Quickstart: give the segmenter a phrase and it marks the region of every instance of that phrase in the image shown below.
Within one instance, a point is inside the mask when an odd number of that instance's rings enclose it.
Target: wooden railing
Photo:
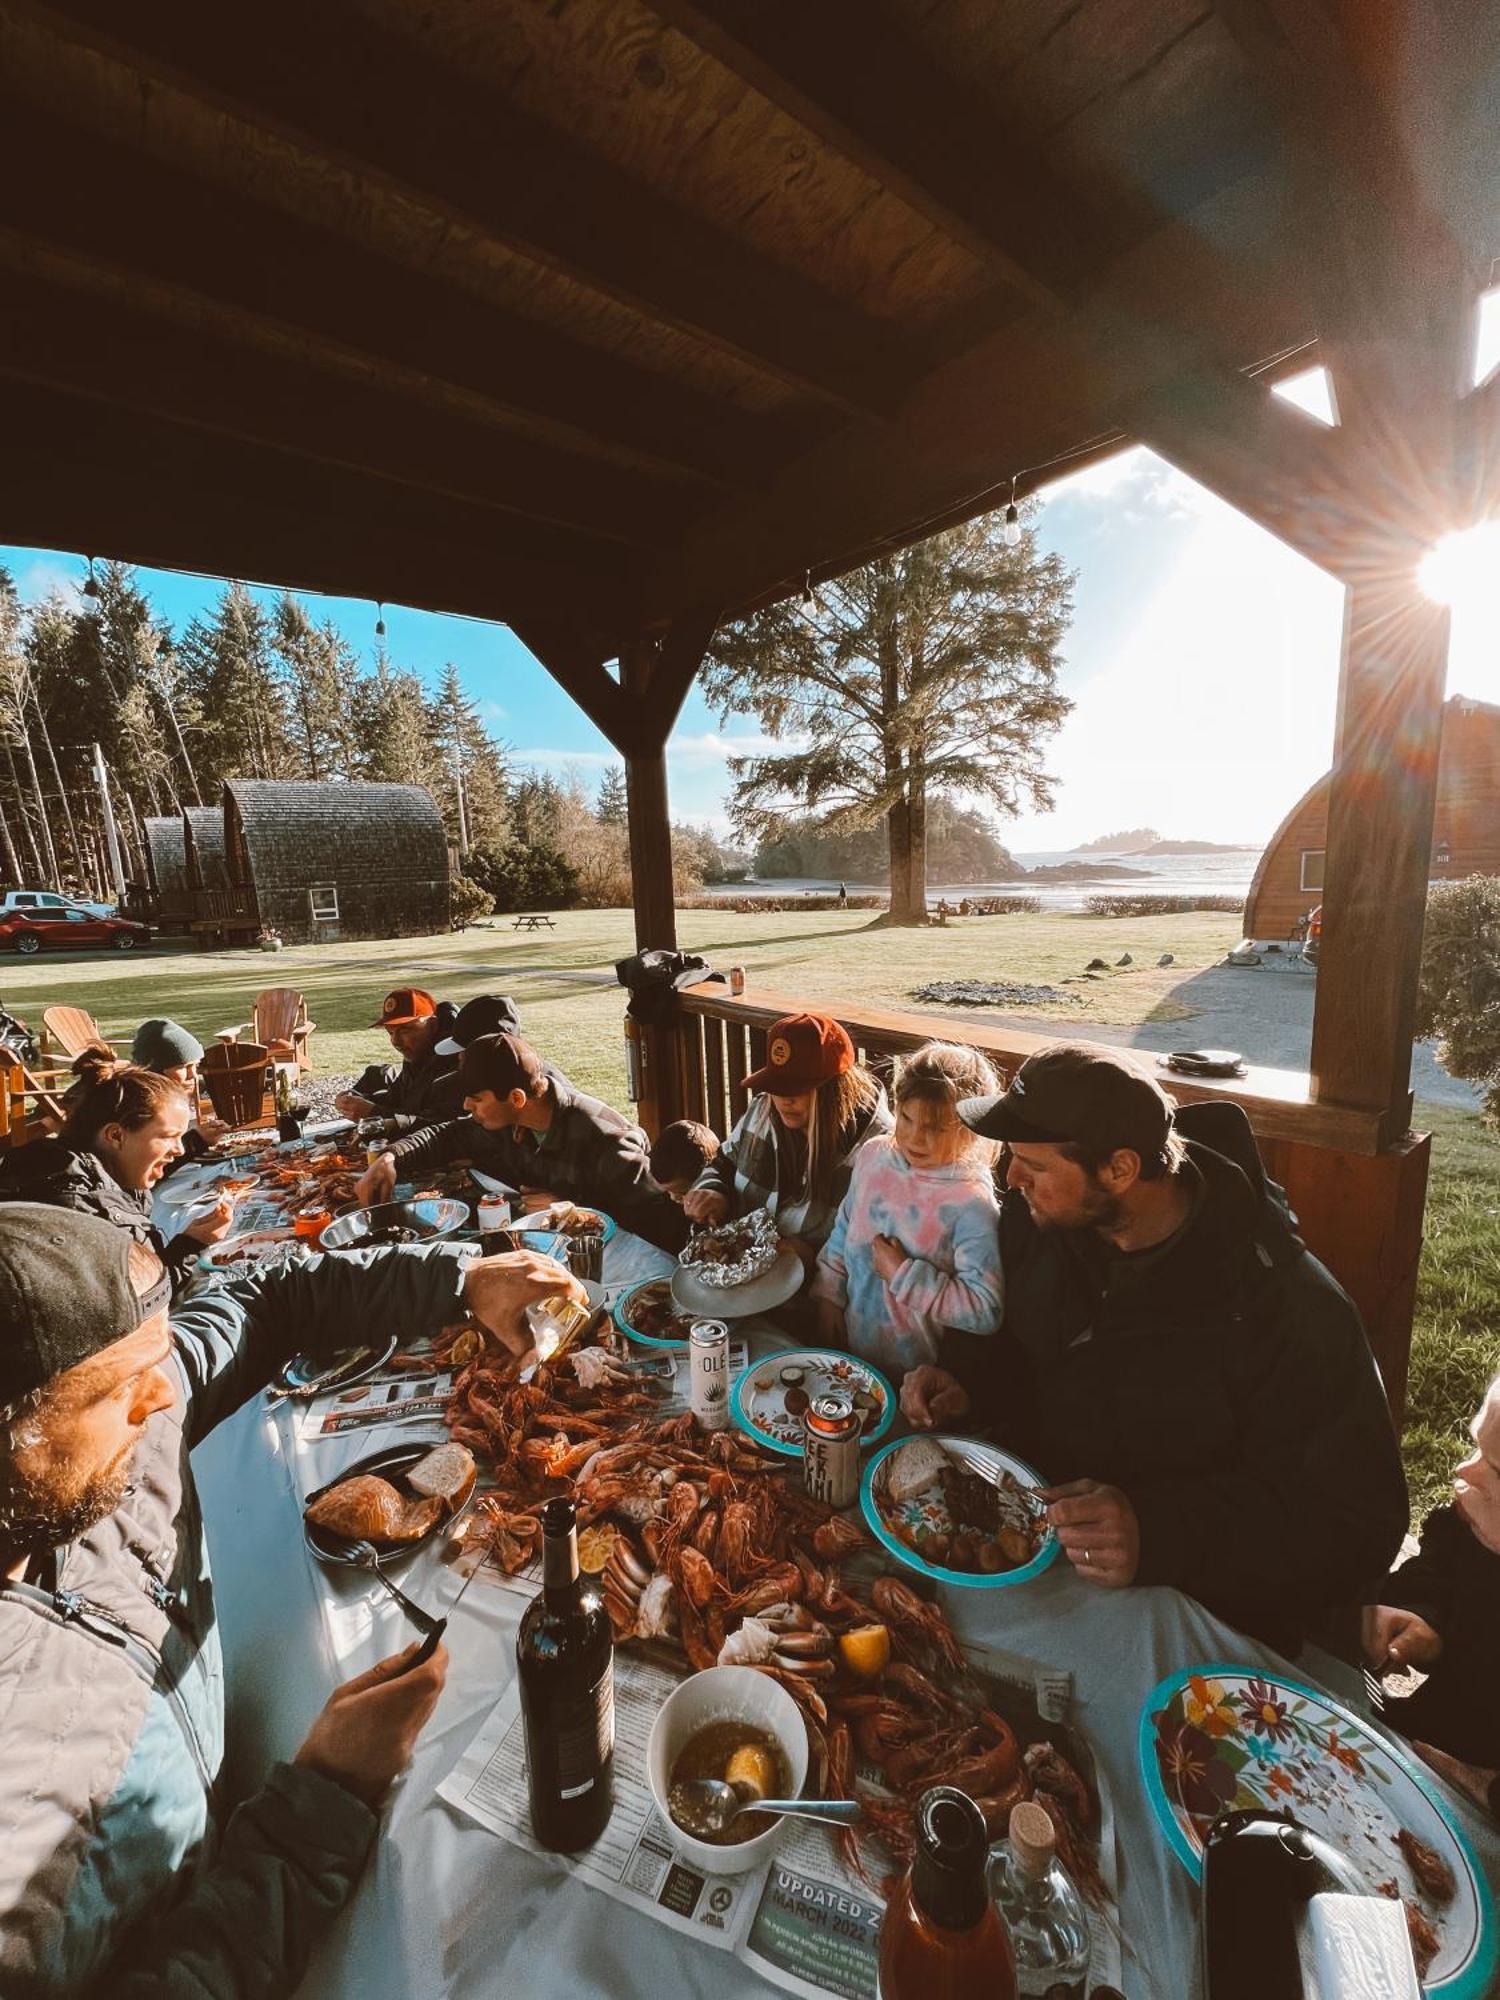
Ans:
[[[256,898],[252,888],[241,886],[195,888],[190,892],[192,906],[191,919],[195,928],[204,928],[221,925],[243,928],[259,924]]]
[[[1156,1073],[1171,1096],[1181,1102],[1228,1099],[1244,1106],[1269,1173],[1286,1189],[1304,1238],[1358,1304],[1398,1422],[1404,1400],[1430,1152],[1429,1137],[1410,1133],[1394,1146],[1380,1149],[1376,1114],[1316,1102],[1306,1073],[1252,1067],[1242,1079],[1187,1079],[1161,1068]],[[700,1119],[724,1137],[746,1107],[742,1078],[765,1059],[766,1029],[787,1014],[814,1009],[839,1018],[866,1064],[887,1075],[894,1057],[938,1036],[981,1049],[1006,1077],[1029,1055],[1060,1038],[955,1018],[828,1003],[754,987],[736,999],[720,984],[685,989],[676,1028],[653,1031],[646,1040],[646,1089],[638,1109],[649,1131],[678,1116]]]

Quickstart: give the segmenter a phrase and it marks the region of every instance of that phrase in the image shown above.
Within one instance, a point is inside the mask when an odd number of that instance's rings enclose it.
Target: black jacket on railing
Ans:
[[[1280,1190],[1266,1181],[1256,1188],[1237,1164],[1203,1144],[1187,1144],[1196,1197],[1190,1218],[1166,1244],[1131,1257],[1114,1252],[1093,1230],[1039,1229],[1019,1191],[1005,1191],[999,1223],[1006,1310],[1001,1333],[988,1339],[948,1336],[941,1357],[976,1396],[976,1417],[1055,1484],[1085,1477],[1122,1488],[1134,1506],[1142,1535],[1138,1583],[1175,1585],[1238,1628],[1294,1652],[1318,1617],[1353,1599],[1388,1566],[1406,1531],[1407,1499],[1398,1448],[1378,1373],[1353,1302],[1295,1235]]]

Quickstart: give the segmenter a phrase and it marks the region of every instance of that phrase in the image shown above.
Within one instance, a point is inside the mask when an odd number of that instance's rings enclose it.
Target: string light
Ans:
[[[377,605],[377,618],[374,629],[375,637],[383,639],[386,635],[386,625],[383,614],[383,600]]]
[[[1012,476],[1010,499],[1005,511],[1004,522],[1004,540],[1007,546],[1016,547],[1021,543],[1022,532],[1016,500],[1016,490],[1017,476]]]
[[[81,595],[88,599],[98,599],[99,591],[94,572],[94,560],[91,555],[88,559],[88,571],[86,579],[81,588]]]

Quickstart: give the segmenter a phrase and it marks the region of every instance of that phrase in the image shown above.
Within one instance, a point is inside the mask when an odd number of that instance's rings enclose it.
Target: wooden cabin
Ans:
[[[1455,695],[1443,708],[1429,878],[1434,881],[1461,879],[1475,873],[1500,874],[1500,707]],[[1323,903],[1331,772],[1308,789],[1280,824],[1257,865],[1245,907],[1244,936],[1262,942],[1286,941],[1313,908]]]
[[[150,920],[166,931],[186,929],[191,912],[191,897],[188,889],[186,827],[183,815],[178,814],[147,817],[143,824]]]
[[[446,831],[431,793],[419,786],[351,782],[232,780],[224,788],[223,819],[229,886],[238,921],[250,916],[259,928],[274,929],[287,943],[432,934],[448,928],[449,854]]]

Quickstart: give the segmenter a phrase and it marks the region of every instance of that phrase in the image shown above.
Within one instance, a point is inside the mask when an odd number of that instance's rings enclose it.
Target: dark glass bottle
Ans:
[[[534,1836],[544,1847],[572,1853],[592,1844],[609,1820],[613,1802],[613,1697],[611,1628],[600,1590],[580,1576],[574,1501],[560,1497],[543,1505],[543,1588],[524,1613],[517,1638],[517,1664],[525,1729],[531,1817]]]
[[[969,1795],[951,1787],[934,1787],[922,1795],[916,1810],[917,1843],[912,1868],[888,1904],[879,1936],[878,2000],[1017,2000],[1016,1975],[1008,1937],[989,1895],[986,1878],[988,1842],[983,1816]]]

